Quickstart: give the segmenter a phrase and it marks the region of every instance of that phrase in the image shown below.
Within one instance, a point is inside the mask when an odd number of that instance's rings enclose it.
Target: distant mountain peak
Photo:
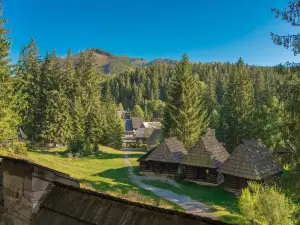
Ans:
[[[91,48],[81,51],[82,52],[92,51],[94,53],[95,57],[95,62],[99,70],[99,72],[101,72],[105,74],[118,74],[123,72],[129,69],[130,68],[135,68],[135,67],[151,65],[158,64],[166,64],[175,65],[178,61],[179,60],[174,60],[161,58],[155,59],[149,62],[146,59],[137,57],[130,57],[125,55],[119,56],[118,56],[100,48]],[[76,63],[79,57],[79,53],[73,55],[74,59],[74,63]]]

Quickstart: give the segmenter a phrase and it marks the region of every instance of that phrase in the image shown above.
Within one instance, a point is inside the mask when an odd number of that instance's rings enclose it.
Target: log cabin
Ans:
[[[254,140],[250,141],[244,140],[233,152],[228,158],[221,166],[218,171],[225,175],[224,176],[225,180],[224,185],[225,190],[239,194],[243,188],[247,187],[249,181],[259,182],[264,184],[270,181],[279,177],[282,171],[282,169],[274,160],[269,150],[260,143]]]
[[[201,136],[197,143],[193,146],[183,158],[181,164],[184,165],[185,171],[185,179],[189,181],[195,182],[204,185],[216,186],[224,181],[224,176],[219,172],[217,170],[221,165],[229,156],[228,152],[224,148],[218,141],[215,136],[215,130],[209,129],[205,134]]]
[[[144,121],[142,118],[138,117],[131,117],[133,132],[134,136],[136,134],[138,127],[139,129]]]
[[[140,173],[144,175],[153,175],[170,178],[178,178],[182,176],[183,172],[182,168],[180,164],[182,158],[187,152],[185,148],[182,143],[174,137],[169,137],[171,138],[166,138],[156,147],[151,150],[141,157],[138,161],[140,165]]]
[[[2,157],[0,183],[0,225],[101,225],[99,224],[114,225],[128,224],[133,225],[151,225],[155,224],[174,225],[182,225],[186,224],[201,225],[228,225],[230,224],[209,218],[156,207],[150,205],[132,202],[105,194],[83,189],[79,187],[79,181],[73,178],[68,175],[34,163],[26,160],[3,156]]]
[[[159,140],[162,136],[162,131],[161,129],[149,128],[139,128],[136,133],[135,138],[137,144],[147,144],[148,148],[153,147],[157,145],[157,140]]]

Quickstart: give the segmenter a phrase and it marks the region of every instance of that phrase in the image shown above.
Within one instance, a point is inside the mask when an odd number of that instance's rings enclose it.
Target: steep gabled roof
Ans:
[[[216,168],[220,167],[223,162],[229,157],[228,153],[224,148],[218,141],[215,136],[214,130],[208,130],[208,132],[200,138],[198,142],[190,149],[188,150],[188,154],[187,154],[183,157],[182,164],[195,166],[202,167],[212,168]]]
[[[171,138],[167,138],[161,143],[156,147],[153,150],[147,157],[142,160],[147,161],[158,161],[163,162],[180,163],[182,159],[183,155],[187,154],[187,152],[185,148],[181,142],[174,137],[169,137]]]
[[[162,136],[162,130],[160,129],[155,129],[152,133],[150,137],[148,139],[147,144],[150,145],[157,145],[157,140],[161,138]]]
[[[137,160],[138,162],[143,161],[145,161],[150,154],[152,153],[155,148],[152,149],[147,152],[147,153],[142,156]]]
[[[137,129],[141,127],[141,126],[144,121],[142,118],[136,117],[131,117],[132,123],[132,127],[133,129]]]
[[[139,203],[130,202],[126,200],[103,194],[78,188],[70,187],[58,184],[56,184],[41,204],[41,208],[33,219],[30,225],[103,225],[155,225],[184,225],[188,224],[193,225],[226,225],[226,223],[208,218],[193,215],[173,210],[165,209]]]
[[[136,132],[135,138],[148,138],[146,137],[145,136],[145,128],[138,128]]]
[[[275,162],[270,154],[266,154],[266,152],[260,151],[261,149],[256,146],[242,143],[238,146],[225,162],[223,163],[221,167],[218,171],[224,174],[240,177],[253,180],[261,180],[276,174],[282,171],[279,165]]]
[[[241,142],[247,146],[249,146],[252,150],[258,152],[256,153],[260,153],[270,155],[271,153],[269,149],[265,147],[265,146],[262,141],[263,140],[257,139],[255,140],[243,140],[243,142]]]
[[[156,139],[160,138],[162,134],[162,130],[161,129],[147,128],[138,128],[135,137],[138,138],[143,138],[148,139],[147,143],[151,145],[154,145],[156,143]]]

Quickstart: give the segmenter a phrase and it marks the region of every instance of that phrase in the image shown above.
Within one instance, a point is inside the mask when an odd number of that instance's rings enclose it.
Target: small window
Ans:
[[[209,172],[209,169],[206,169],[206,174],[210,173]]]

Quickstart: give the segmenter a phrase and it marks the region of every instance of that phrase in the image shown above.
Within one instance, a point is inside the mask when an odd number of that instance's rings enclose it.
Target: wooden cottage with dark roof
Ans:
[[[228,152],[224,148],[218,141],[215,136],[214,130],[209,129],[206,134],[204,134],[192,148],[188,150],[188,154],[183,157],[181,164],[185,166],[185,179],[191,181],[196,182],[201,184],[214,185],[218,185],[224,181],[224,176],[216,170],[221,166],[221,165],[229,156]]]
[[[134,133],[135,134],[138,128],[140,128],[142,124],[144,121],[142,118],[138,117],[131,117],[133,131]]]
[[[184,146],[179,140],[174,137],[169,137],[171,138],[167,138],[156,147],[147,153],[138,160],[140,164],[140,170],[141,174],[148,175],[156,175],[173,178],[181,176],[183,171],[182,171],[180,163],[183,157],[187,152]]]
[[[274,160],[268,149],[257,143],[257,141],[243,141],[243,143],[239,145],[229,157],[222,165],[218,171],[224,174],[225,182],[224,186],[226,190],[233,192],[240,192],[243,188],[247,187],[248,181],[258,181],[264,183],[269,181],[279,176],[282,171],[282,169]]]

